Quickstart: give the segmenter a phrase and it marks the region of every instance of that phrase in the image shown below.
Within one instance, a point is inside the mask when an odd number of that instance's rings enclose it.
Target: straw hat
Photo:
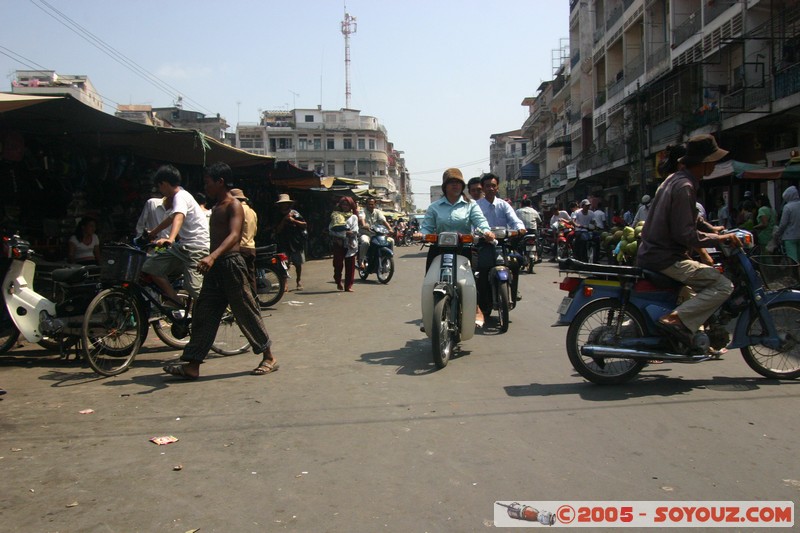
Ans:
[[[295,203],[290,197],[288,194],[280,194],[277,201],[275,202],[276,206],[277,204],[288,203]]]
[[[233,188],[235,189],[230,189],[230,194],[231,194],[233,198],[240,200],[249,201],[249,200],[244,194],[242,190],[238,188]]]

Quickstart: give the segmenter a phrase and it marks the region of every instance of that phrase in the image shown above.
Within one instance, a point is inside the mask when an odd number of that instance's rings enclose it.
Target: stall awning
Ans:
[[[793,164],[783,167],[774,167],[749,170],[742,173],[740,178],[747,179],[764,180],[787,179],[800,179],[800,164]]]
[[[256,155],[234,148],[194,130],[156,127],[133,122],[113,116],[86,105],[70,96],[58,97],[34,97],[4,93],[0,101],[0,130],[13,131],[32,136],[50,136],[66,138],[74,144],[104,149],[119,149],[133,155],[176,164],[197,165],[203,166],[220,161],[227,162],[232,168],[263,166],[268,169],[274,168],[275,157]]]

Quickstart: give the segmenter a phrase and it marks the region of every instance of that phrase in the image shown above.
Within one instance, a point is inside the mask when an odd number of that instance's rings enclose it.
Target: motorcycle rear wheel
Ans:
[[[800,334],[798,334],[798,324],[800,320],[800,304],[793,302],[782,302],[767,306],[776,327],[778,333],[786,338],[786,343],[782,350],[774,350],[762,345],[754,345],[741,348],[741,352],[746,363],[756,372],[764,377],[776,379],[795,379],[800,377]],[[748,335],[758,336],[764,333],[758,316],[754,316],[748,328]]]
[[[525,258],[527,259],[527,263],[526,268],[528,274],[532,274],[534,269],[534,264],[535,262],[534,257],[527,256],[529,257]]]
[[[446,367],[455,347],[455,330],[456,324],[452,324],[450,318],[451,297],[448,295],[440,297],[435,303],[433,316],[431,336],[433,360],[438,369]]]
[[[599,345],[614,345],[616,328],[619,323],[621,337],[630,338],[642,337],[645,331],[644,320],[639,312],[635,307],[628,305],[620,312],[619,302],[611,300],[601,300],[589,304],[581,310],[569,326],[566,340],[568,357],[574,369],[587,380],[593,383],[604,385],[620,384],[628,381],[637,375],[645,365],[644,361],[622,358],[595,358],[581,354],[581,347],[588,344]]]
[[[379,282],[383,284],[388,284],[392,278],[394,273],[394,264],[393,257],[386,256],[380,258],[376,275]]]
[[[259,268],[256,270],[257,298],[261,309],[265,309],[274,305],[281,299],[285,292],[285,286],[283,277],[274,268]]]
[[[238,324],[229,308],[227,308],[220,321],[220,322],[214,342],[212,345],[211,350],[221,355],[226,356],[237,355],[249,351],[250,347],[249,341],[244,336],[239,327]]]

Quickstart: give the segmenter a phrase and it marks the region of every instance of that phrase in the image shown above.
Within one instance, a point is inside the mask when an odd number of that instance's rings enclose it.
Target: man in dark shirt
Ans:
[[[696,193],[701,179],[713,172],[716,162],[729,153],[719,148],[712,135],[700,135],[687,140],[687,154],[678,160],[684,167],[668,177],[659,187],[650,208],[647,220],[642,231],[642,241],[638,252],[637,263],[640,267],[660,272],[687,285],[697,295],[685,301],[671,313],[660,318],[657,325],[688,343],[698,329],[729,296],[733,290],[731,282],[715,269],[708,254],[701,254],[702,263],[689,258],[689,252],[724,243],[738,247],[742,244],[734,234],[720,235],[698,230],[698,218]]]

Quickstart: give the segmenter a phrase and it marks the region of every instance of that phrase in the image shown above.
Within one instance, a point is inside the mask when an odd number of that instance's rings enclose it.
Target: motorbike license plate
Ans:
[[[568,297],[564,297],[557,311],[559,315],[563,315],[566,313],[570,306],[573,300],[573,298]]]
[[[535,250],[535,246],[533,245],[526,245],[525,249],[527,250],[525,251],[533,251]]]

